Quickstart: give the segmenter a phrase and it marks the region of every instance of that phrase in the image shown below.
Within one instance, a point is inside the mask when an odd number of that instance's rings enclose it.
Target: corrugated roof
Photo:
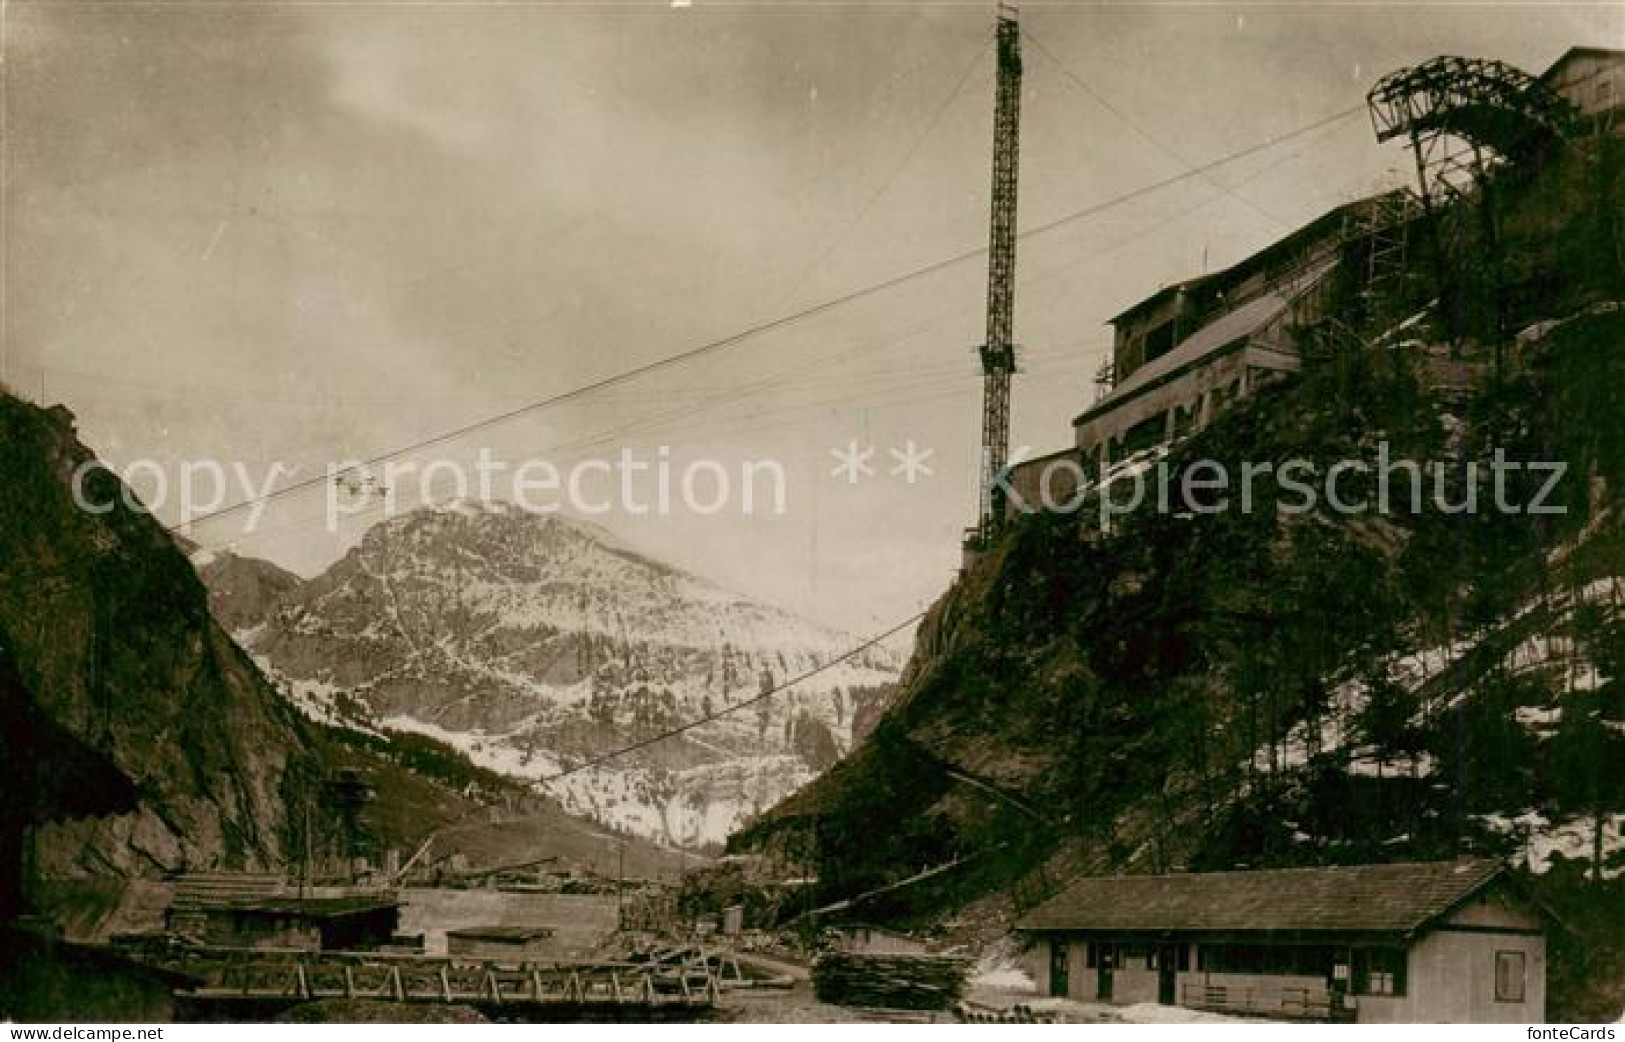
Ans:
[[[1549,80],[1555,72],[1570,61],[1579,58],[1587,57],[1620,60],[1625,60],[1625,50],[1588,46],[1571,46],[1538,77],[1543,81]]]
[[[1280,316],[1290,307],[1295,289],[1289,286],[1262,294],[1221,315],[1199,329],[1167,353],[1142,365],[1114,389],[1114,393],[1127,393],[1144,384],[1154,381],[1166,373],[1187,365],[1234,341],[1253,334]]]
[[[234,900],[216,905],[204,905],[204,909],[223,908],[235,911],[256,912],[312,918],[335,918],[400,907],[401,902],[393,895],[355,895],[332,897],[278,897]]]
[[[1463,859],[1453,861],[1230,872],[1085,878],[1025,916],[1016,926],[1024,931],[1071,930],[1106,932],[1195,932],[1238,933],[1266,931],[1408,933],[1421,928],[1485,886],[1503,871],[1500,862],[1488,859]]]
[[[458,928],[447,931],[447,936],[452,937],[513,942],[523,942],[552,938],[553,931],[547,928],[504,925],[489,925]]]
[[[1072,421],[1074,425],[1110,413],[1124,402],[1131,400],[1142,390],[1169,375],[1189,367],[1230,344],[1253,335],[1286,313],[1295,301],[1326,278],[1337,265],[1336,258],[1326,260],[1254,297],[1211,320],[1168,352],[1138,367],[1106,396]]]
[[[1183,292],[1193,291],[1207,284],[1215,282],[1224,276],[1227,272],[1217,272],[1192,277],[1169,284],[1160,288],[1154,293],[1127,307],[1106,321],[1108,325],[1115,325],[1131,315],[1145,310],[1167,297]]]
[[[1258,270],[1263,262],[1314,241],[1335,234],[1344,217],[1370,207],[1391,193],[1378,194],[1338,205],[1245,258],[1220,271],[1200,275],[1167,285],[1115,315],[1106,323],[1113,325],[1155,304],[1167,296],[1182,291],[1191,291],[1211,285],[1239,284]]]

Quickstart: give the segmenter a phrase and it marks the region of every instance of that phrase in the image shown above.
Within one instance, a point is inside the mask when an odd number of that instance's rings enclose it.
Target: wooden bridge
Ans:
[[[141,960],[182,975],[194,984],[176,990],[177,999],[205,1003],[293,1003],[329,999],[472,1005],[486,1011],[498,1006],[516,1013],[574,1007],[621,1007],[696,1015],[716,1005],[719,989],[717,978],[704,966],[665,966],[629,963],[511,964],[493,960],[377,953],[176,947],[141,954]]]

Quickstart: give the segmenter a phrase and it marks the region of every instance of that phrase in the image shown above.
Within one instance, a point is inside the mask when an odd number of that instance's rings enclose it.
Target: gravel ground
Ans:
[[[814,997],[810,983],[798,981],[792,989],[772,991],[739,991],[723,993],[720,1020],[733,1023],[776,1024],[905,1023],[953,1023],[952,1013],[918,1013],[907,1011],[860,1010],[821,1003]]]
[[[278,1022],[291,1023],[333,1024],[396,1023],[445,1024],[488,1024],[487,1019],[476,1011],[461,1005],[415,1004],[362,1000],[320,1000],[295,1006],[276,1018]]]

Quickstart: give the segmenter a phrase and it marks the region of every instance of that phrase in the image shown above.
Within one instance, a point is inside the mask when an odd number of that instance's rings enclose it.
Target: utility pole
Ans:
[[[625,921],[624,902],[626,841],[624,837],[620,841],[618,857],[617,894],[618,923],[623,930]]]
[[[1007,465],[1009,444],[1011,374],[1016,370],[1013,331],[1022,64],[1018,14],[1013,0],[999,0],[996,19],[997,70],[987,290],[986,339],[980,350],[984,382],[981,448],[982,461],[977,541],[985,543],[1002,525],[1006,498],[994,478]]]
[[[311,819],[310,796],[308,790],[305,792],[302,837],[302,850],[299,893],[300,898],[306,897],[311,875]]]

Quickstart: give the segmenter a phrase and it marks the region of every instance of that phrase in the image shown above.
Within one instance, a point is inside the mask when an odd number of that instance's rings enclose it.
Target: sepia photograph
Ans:
[[[1497,1025],[1507,1039],[1616,1040],[1625,1028],[1625,0],[0,0],[0,1015],[10,1038],[125,1042],[414,1031],[436,1039],[557,1024],[583,1036],[968,1024],[1190,1035],[1382,1025]]]

